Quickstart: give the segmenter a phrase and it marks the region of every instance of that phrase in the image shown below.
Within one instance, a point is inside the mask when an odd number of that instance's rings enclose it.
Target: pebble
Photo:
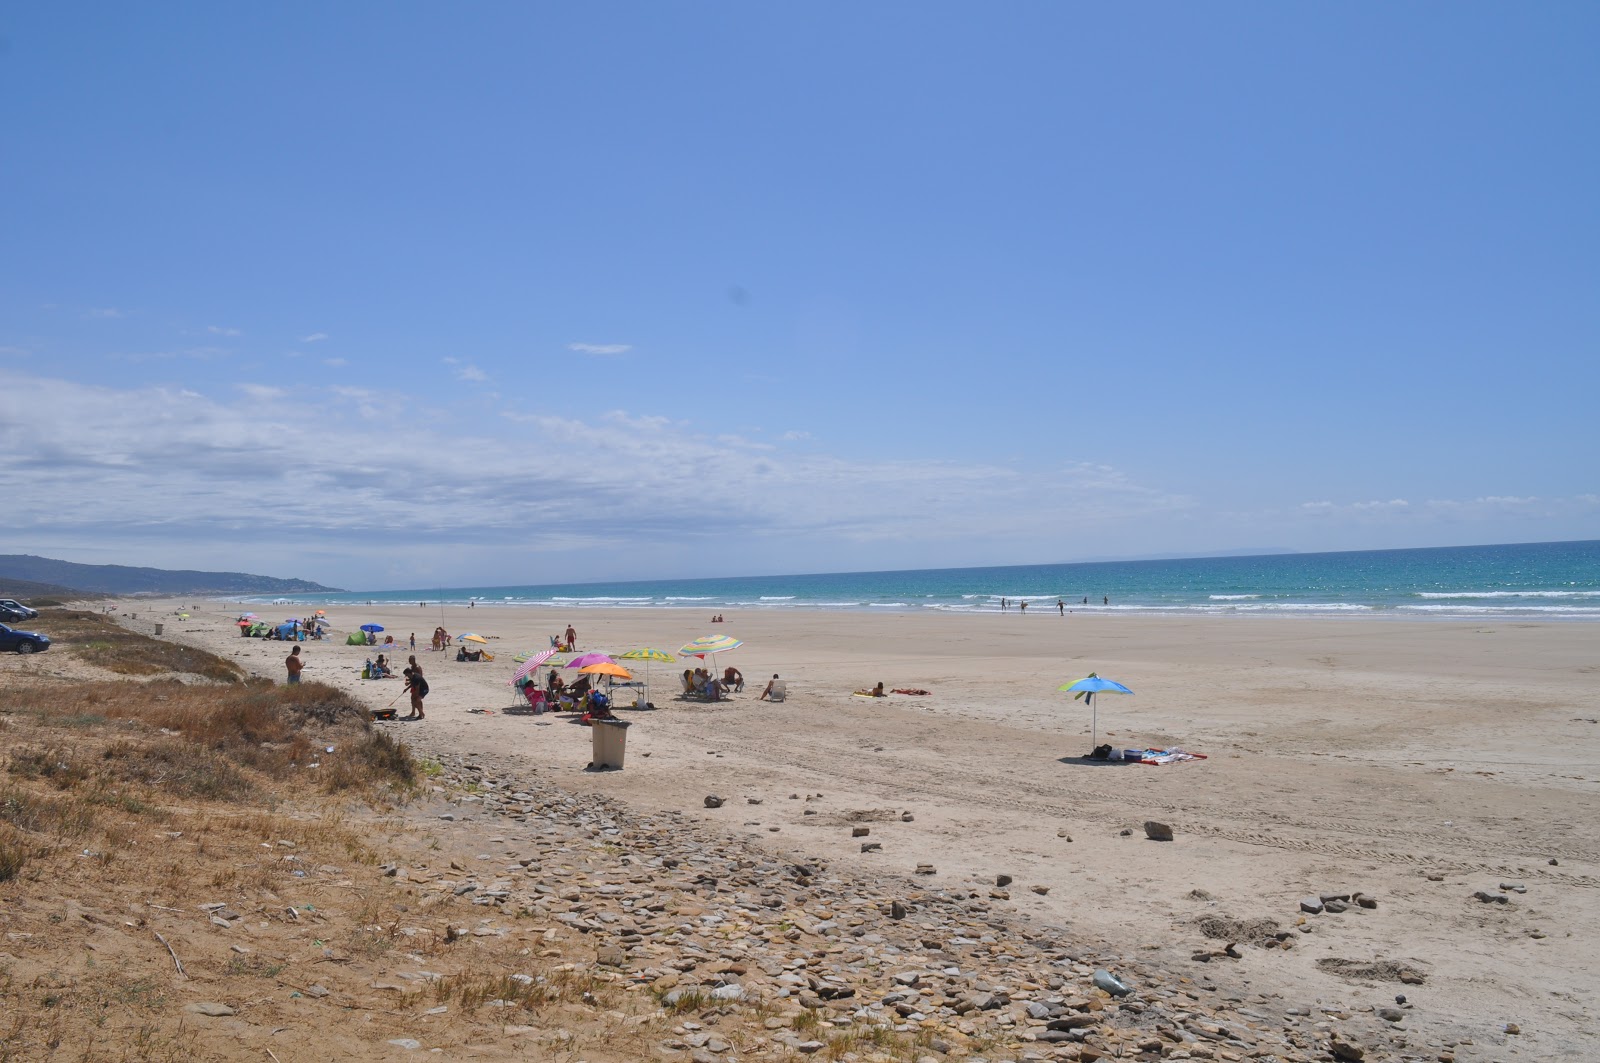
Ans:
[[[775,1055],[826,1055],[839,1031],[895,1030],[904,1040],[918,1039],[917,1053],[895,1059],[1010,1063],[1127,1058],[1326,1061],[1338,1043],[1361,1054],[1334,1057],[1352,1063],[1398,1034],[1389,1019],[1372,1011],[1341,1013],[1339,1034],[1314,1029],[1309,1008],[1301,1019],[1274,990],[1186,973],[1159,953],[1119,954],[1039,915],[1014,914],[1006,889],[1013,876],[994,874],[994,887],[940,880],[932,863],[832,861],[800,850],[768,851],[680,810],[632,810],[602,795],[569,793],[480,757],[474,772],[449,753],[440,755],[439,791],[465,804],[460,787],[471,778],[474,814],[504,821],[503,851],[448,871],[444,863],[372,868],[370,882],[417,894],[420,904],[458,895],[462,916],[451,938],[530,934],[531,952],[554,956],[578,941],[593,959],[578,966],[586,977],[648,989],[670,1008],[692,993],[715,1005],[681,1016],[653,1057],[723,1063]],[[416,995],[433,975],[396,971],[382,987]],[[742,1019],[768,1040],[766,1052],[732,1036]],[[843,1057],[867,1063],[889,1056],[863,1042]],[[792,1019],[803,1011],[821,1021],[818,1029],[797,1032]],[[1117,972],[1109,990],[1095,986],[1095,972]]]
[[[188,1013],[211,1017],[221,1017],[232,1016],[236,1014],[236,1010],[226,1004],[211,1002],[199,1002],[185,1005],[183,1010]]]

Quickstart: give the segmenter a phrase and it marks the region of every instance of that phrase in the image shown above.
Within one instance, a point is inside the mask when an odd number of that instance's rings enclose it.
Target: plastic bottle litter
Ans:
[[[1132,988],[1105,969],[1098,969],[1093,972],[1092,979],[1094,985],[1115,997],[1127,996],[1133,992]]]

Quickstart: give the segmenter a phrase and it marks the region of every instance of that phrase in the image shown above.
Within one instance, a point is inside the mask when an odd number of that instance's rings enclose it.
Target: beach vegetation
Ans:
[[[167,674],[195,676],[215,682],[234,684],[245,681],[244,670],[228,659],[182,643],[153,639],[123,627],[110,617],[96,612],[68,609],[52,609],[41,615],[38,624],[47,628],[57,649],[115,674],[134,676],[153,676]]]

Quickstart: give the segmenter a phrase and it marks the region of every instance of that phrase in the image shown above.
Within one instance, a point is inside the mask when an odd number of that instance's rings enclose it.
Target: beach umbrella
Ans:
[[[670,662],[675,660],[674,655],[666,651],[653,648],[640,648],[618,655],[617,660],[636,660]]]
[[[360,630],[365,632],[374,633],[381,632],[385,630],[382,625],[368,623],[360,626]]]
[[[664,662],[671,662],[676,659],[673,654],[663,650],[647,647],[631,650],[618,656],[618,660],[641,660],[646,661],[645,700],[648,704],[651,673],[651,662],[659,661]]]
[[[1094,694],[1105,692],[1132,694],[1132,690],[1120,683],[1099,677],[1094,672],[1087,677],[1069,684],[1063,684],[1057,690],[1074,693],[1074,700],[1081,697],[1086,699],[1091,708],[1092,716],[1092,741],[1097,747],[1097,711],[1094,700]]]
[[[465,642],[473,642],[486,645],[488,640],[484,637],[475,633],[469,633],[458,636],[458,641]]]
[[[695,656],[704,659],[706,655],[711,655],[712,671],[714,674],[717,668],[715,656],[716,652],[727,652],[743,645],[742,640],[726,635],[716,635],[714,636],[703,636],[692,641],[679,649],[678,654],[685,656]]]
[[[588,665],[580,669],[580,672],[597,675],[602,675],[624,679],[632,679],[631,674],[623,667],[613,662],[607,661]]]
[[[241,619],[256,619],[258,615],[252,612],[248,612],[241,615]]]
[[[743,644],[741,640],[727,635],[717,635],[715,636],[703,636],[692,641],[679,649],[678,653],[685,656],[703,657],[708,654],[727,651],[737,648]]]
[[[522,680],[537,670],[540,665],[556,654],[556,650],[551,649],[525,655],[519,655],[520,666],[510,682],[514,686],[520,685]]]
[[[581,655],[568,662],[564,667],[582,669],[589,665],[601,663],[614,663],[613,659],[604,653],[590,652]]]

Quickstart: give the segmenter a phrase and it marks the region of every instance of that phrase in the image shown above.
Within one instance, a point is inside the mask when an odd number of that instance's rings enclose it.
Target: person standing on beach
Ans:
[[[416,646],[416,637],[414,632],[410,634],[409,641],[409,649],[414,653]]]
[[[573,626],[569,624],[565,631],[566,650],[570,652],[574,650],[577,636],[577,634]]]
[[[1064,600],[1058,599],[1058,611],[1059,615],[1063,616],[1065,615]]]
[[[1028,602],[1024,599],[1019,601],[1019,610],[1022,615],[1025,615],[1026,610]]]
[[[287,672],[287,684],[299,684],[301,680],[301,673],[305,663],[301,655],[301,646],[295,645],[285,660]]]
[[[404,670],[406,681],[404,689],[410,693],[411,713],[402,719],[425,719],[423,700],[429,692],[429,686],[424,676],[421,666],[417,664],[415,656],[409,656],[410,667]]]

